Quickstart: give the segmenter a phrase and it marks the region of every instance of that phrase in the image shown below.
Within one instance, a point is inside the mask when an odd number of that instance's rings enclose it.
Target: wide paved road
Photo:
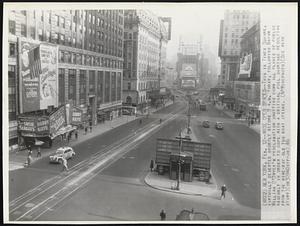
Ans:
[[[208,111],[204,111],[192,110],[193,116],[192,121],[195,134],[200,141],[208,142],[212,143],[213,150],[212,155],[212,161],[213,173],[217,180],[220,186],[225,183],[228,189],[240,204],[254,208],[260,208],[260,135],[256,132],[248,127],[246,122],[230,118],[221,111],[210,105],[208,105]],[[216,121],[220,121],[224,123],[224,130],[216,130],[214,126]],[[201,124],[203,120],[210,120],[210,128],[203,128]]]
[[[181,195],[155,190],[146,186],[142,180],[149,170],[150,159],[155,159],[155,142],[157,137],[174,137],[185,124],[186,117],[182,116],[158,128],[151,136],[146,136],[133,147],[128,147],[129,152],[120,158],[116,157],[115,162],[111,162],[108,168],[101,168],[98,172],[92,171],[87,175],[78,174],[85,183],[85,178],[93,177],[83,186],[79,186],[76,182],[77,171],[74,167],[74,178],[68,186],[72,188],[76,186],[80,187],[66,195],[68,189],[60,196],[52,195],[48,205],[28,201],[21,211],[35,207],[37,211],[41,205],[45,210],[41,211],[32,218],[32,214],[21,220],[57,220],[61,221],[68,220],[159,220],[159,213],[162,208],[167,211],[167,220],[174,220],[180,210],[193,208],[197,211],[201,211],[209,215],[210,219],[259,219],[259,209],[244,207],[234,202],[209,198]],[[10,200],[14,200],[28,190],[40,184],[47,179],[59,177],[52,181],[65,180],[59,173],[61,166],[55,165],[49,165],[47,158],[34,163],[31,168],[10,172]],[[76,146],[75,151],[81,153],[69,165],[75,167],[88,156],[108,147],[114,141],[121,141],[123,136],[137,133],[140,126],[135,121]],[[235,177],[228,172],[220,172],[225,165],[236,161],[230,159],[235,156],[227,156],[215,155],[220,148],[214,148],[213,160],[214,174],[218,180],[226,183],[235,198],[244,205],[251,206],[253,197],[243,200],[243,195],[239,199],[241,186],[231,187],[231,178]],[[143,134],[155,127],[155,120],[173,110],[177,110],[183,103],[165,109],[162,115],[154,115],[142,122],[149,125],[145,130],[140,132]],[[204,131],[196,126],[194,130],[197,135],[204,134],[210,130]],[[16,211],[10,215],[12,219],[16,219],[22,215]],[[243,169],[235,165],[233,172],[239,172],[244,175]],[[213,131],[214,134],[207,134],[206,139],[213,139],[213,135],[220,131]],[[191,120],[196,125],[199,117],[195,117]],[[89,167],[93,168],[98,161],[94,161]],[[207,113],[219,114],[212,109]],[[128,143],[135,141],[128,137]],[[227,163],[222,162],[221,158],[225,158]],[[38,193],[42,188],[33,190]],[[219,147],[216,142],[213,146]],[[243,127],[241,133],[245,132]],[[124,149],[126,145],[123,141]],[[253,195],[253,191],[248,194]]]

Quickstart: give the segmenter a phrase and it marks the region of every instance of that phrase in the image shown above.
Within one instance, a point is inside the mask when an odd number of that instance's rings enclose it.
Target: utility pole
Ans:
[[[181,166],[181,162],[182,164],[181,160],[181,156],[182,142],[181,132],[180,130],[179,137],[179,151],[178,166],[178,172],[177,183],[176,190],[180,190],[180,182]]]
[[[191,115],[190,110],[190,101],[189,99],[188,106],[188,111],[187,115],[188,119],[187,128],[187,132],[189,135],[191,131],[190,126],[190,119]]]

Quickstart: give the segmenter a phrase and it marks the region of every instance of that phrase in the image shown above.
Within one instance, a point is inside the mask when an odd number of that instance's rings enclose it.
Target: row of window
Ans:
[[[17,116],[16,107],[17,102],[16,95],[16,70],[15,66],[11,65],[9,65],[8,68],[8,95],[9,93],[8,102],[9,102],[8,107],[9,117],[9,121],[16,120]]]
[[[92,70],[88,71],[84,70],[80,70],[78,78],[79,78],[79,104],[86,104],[87,94],[96,94],[97,103],[98,107],[103,103],[107,103],[112,101],[121,100],[121,86],[122,80],[121,73],[112,72],[94,71]],[[72,69],[68,69],[68,100],[73,100],[74,103],[76,103],[76,70]],[[65,79],[66,73],[65,69],[59,68],[59,103],[62,104],[65,102]],[[88,87],[86,87],[87,81],[87,76],[89,76],[89,82]],[[96,75],[97,77],[97,83],[96,80]]]
[[[61,51],[63,50],[59,51],[59,63],[66,63],[82,65],[96,66],[103,67],[107,67],[117,69],[122,69],[123,64],[122,61],[110,59],[109,58],[92,56],[90,55],[77,53],[73,53],[68,51]]]

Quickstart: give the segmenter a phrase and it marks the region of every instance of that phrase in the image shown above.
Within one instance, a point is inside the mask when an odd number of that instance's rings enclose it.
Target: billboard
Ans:
[[[252,64],[252,54],[247,54],[249,55],[246,55],[240,59],[240,65],[239,78],[249,78],[250,76]]]
[[[181,87],[184,88],[195,88],[196,87],[196,83],[195,80],[191,79],[190,80],[186,79],[183,79],[181,82]]]
[[[196,64],[188,64],[184,63],[183,65],[182,63],[181,77],[186,77],[187,75],[187,77],[191,76],[195,76],[197,75]]]
[[[58,60],[57,58],[58,50],[56,46],[49,45],[30,42],[24,39],[21,39],[19,48],[20,72],[20,95],[21,104],[20,109],[21,113],[25,112],[29,112],[38,110],[45,109],[52,105],[57,108],[58,104],[58,79],[57,70]]]
[[[77,125],[81,124],[82,122],[83,112],[80,108],[74,107],[73,106],[72,119],[72,124]]]
[[[39,48],[40,48],[40,52],[41,62],[42,73],[40,75],[40,82],[39,86],[40,90],[40,109],[47,109],[49,105],[50,106],[58,107],[58,71],[57,73],[58,60],[57,53],[58,55],[58,50],[56,46],[47,45],[45,44],[41,44]]]
[[[51,136],[55,136],[55,135],[60,128],[66,125],[66,117],[65,106],[62,106],[56,111],[52,114],[50,116],[50,134]]]
[[[18,130],[21,132],[22,136],[29,136],[33,137],[40,136],[48,136],[49,134],[49,118],[47,117],[42,117],[30,116],[26,117],[20,116],[18,120]]]
[[[185,152],[189,152],[193,154],[193,168],[196,169],[207,169],[209,170],[211,166],[210,162],[211,158],[212,145],[209,143],[205,143],[189,141],[182,141],[182,145],[181,152],[183,153]],[[156,164],[168,166],[170,162],[170,155],[173,154],[179,154],[180,150],[180,142],[179,140],[169,139],[158,138],[157,140],[156,155]]]

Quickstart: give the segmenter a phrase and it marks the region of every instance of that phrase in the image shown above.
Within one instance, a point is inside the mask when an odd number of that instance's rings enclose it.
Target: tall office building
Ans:
[[[226,10],[224,17],[220,24],[219,47],[218,55],[221,60],[221,75],[220,73],[218,84],[223,87],[229,86],[229,88],[232,88],[232,82],[237,78],[238,72],[239,63],[240,55],[240,46],[241,36],[252,26],[259,21],[259,13],[246,10]]]
[[[82,117],[77,119],[81,122],[89,121],[93,124],[97,124],[97,118],[110,120],[121,115],[122,101],[123,67],[123,44],[124,14],[123,10],[17,10],[11,10],[9,14],[9,54],[8,58],[9,98],[10,145],[17,144],[20,137],[30,137],[39,138],[43,137],[37,127],[40,123],[34,121],[47,117],[54,111],[65,105],[72,106],[82,113]],[[26,120],[32,120],[32,128],[20,126],[21,118],[23,126]],[[53,138],[53,133],[45,128],[44,134]],[[66,124],[71,123],[72,119],[67,119]],[[48,120],[43,123],[49,124]]]
[[[159,90],[160,77],[164,72],[166,57],[166,45],[171,35],[167,33],[171,31],[165,28],[164,22],[171,23],[171,21],[166,18],[160,18],[148,10],[125,10],[124,15],[125,20],[124,29],[124,66],[123,89],[123,100],[124,104],[132,106],[141,112],[145,111],[146,107],[149,103],[151,92]]]

